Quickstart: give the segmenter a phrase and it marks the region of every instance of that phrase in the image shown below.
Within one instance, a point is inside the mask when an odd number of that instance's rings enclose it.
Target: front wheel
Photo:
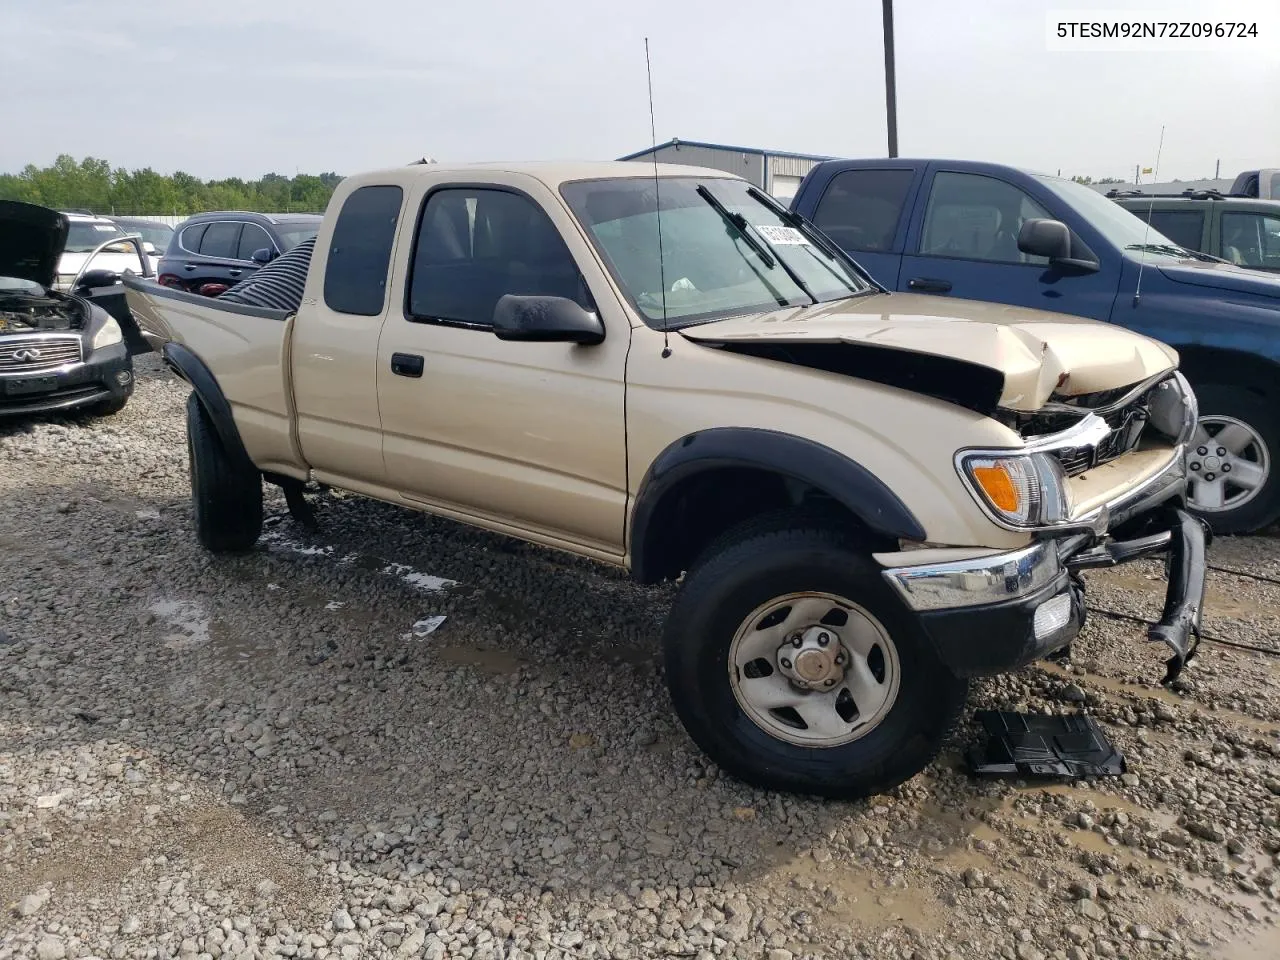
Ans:
[[[919,627],[850,536],[825,526],[789,525],[785,521],[771,528],[745,528],[689,573],[668,620],[664,642],[667,679],[677,713],[693,740],[726,771],[760,787],[848,799],[880,793],[916,775],[935,758],[965,703],[967,682],[952,675],[939,661]]]
[[[1255,532],[1280,518],[1280,484],[1277,480],[1277,459],[1280,455],[1280,418],[1264,398],[1240,386],[1206,384],[1195,388],[1200,414],[1197,432],[1187,448],[1188,504],[1220,534]]]

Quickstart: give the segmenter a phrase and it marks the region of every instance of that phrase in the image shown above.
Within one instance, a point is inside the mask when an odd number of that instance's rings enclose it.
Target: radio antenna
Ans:
[[[655,213],[657,229],[659,266],[663,320],[662,324],[663,336],[663,349],[661,355],[664,359],[670,357],[672,352],[669,344],[668,317],[666,293],[664,255],[661,222],[660,181],[657,155],[656,126],[654,114],[651,66],[649,48],[649,41],[646,36],[644,40],[648,91],[654,180],[655,198]]]
[[[1147,243],[1150,231],[1151,220],[1153,216],[1154,194],[1149,198],[1148,213],[1146,218],[1139,270],[1136,283],[1132,307],[1136,307],[1140,304],[1141,290],[1141,284],[1147,251]],[[1158,184],[1158,174],[1165,130],[1166,126],[1162,125],[1153,176]]]

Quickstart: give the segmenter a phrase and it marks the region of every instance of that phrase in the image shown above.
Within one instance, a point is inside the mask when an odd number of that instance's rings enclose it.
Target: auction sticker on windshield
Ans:
[[[809,245],[809,242],[799,230],[793,227],[770,225],[752,225],[771,245]]]

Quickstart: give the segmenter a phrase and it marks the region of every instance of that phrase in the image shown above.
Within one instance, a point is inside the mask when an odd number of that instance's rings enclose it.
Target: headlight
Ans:
[[[1049,454],[1035,453],[1023,455],[997,456],[982,454],[962,458],[963,473],[975,495],[999,518],[1015,526],[1034,527],[1063,521],[1068,517],[1069,507],[1064,474],[1058,461]]]
[[[122,331],[117,321],[112,317],[107,317],[105,321],[94,336],[91,345],[91,349],[95,350],[121,342],[123,338]]]

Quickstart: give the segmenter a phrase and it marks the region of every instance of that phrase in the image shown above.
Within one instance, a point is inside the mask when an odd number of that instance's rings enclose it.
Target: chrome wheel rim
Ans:
[[[1242,507],[1256,497],[1266,484],[1270,470],[1270,459],[1266,443],[1258,432],[1244,421],[1224,415],[1201,416],[1196,432],[1187,449],[1188,498],[1192,507],[1203,513],[1220,513]]]
[[[728,665],[730,685],[739,707],[760,729],[775,738],[800,747],[830,748],[853,742],[877,728],[897,700],[901,671],[897,649],[884,626],[863,607],[833,593],[801,592],[775,598],[755,609],[740,625],[729,648]]]

